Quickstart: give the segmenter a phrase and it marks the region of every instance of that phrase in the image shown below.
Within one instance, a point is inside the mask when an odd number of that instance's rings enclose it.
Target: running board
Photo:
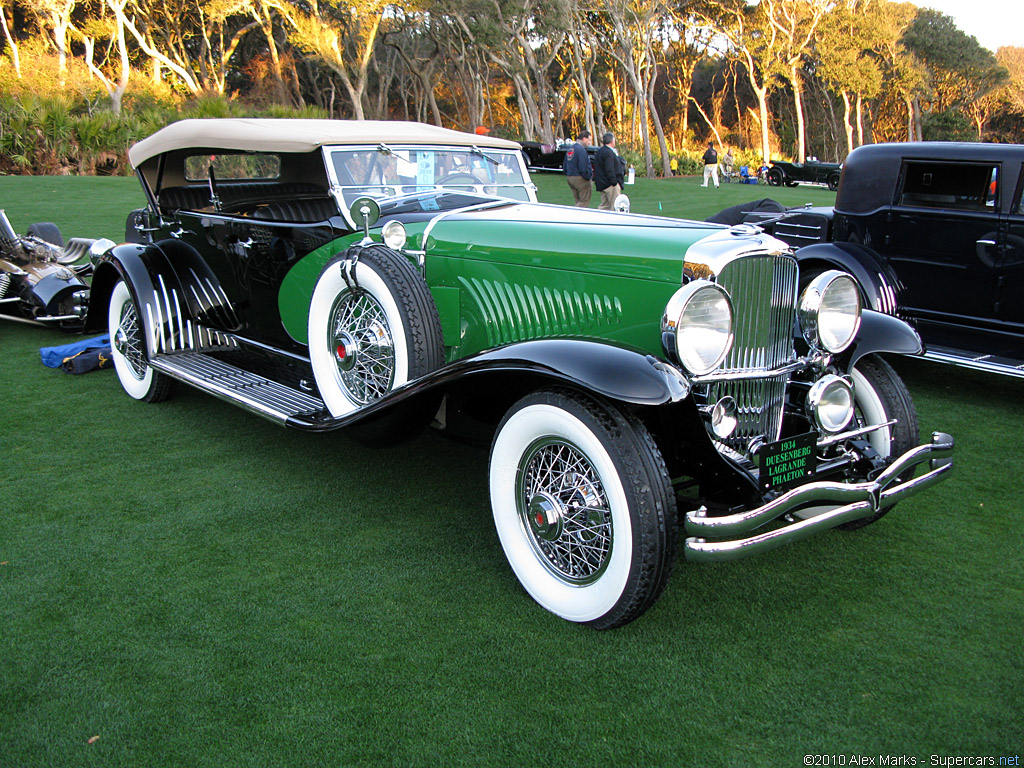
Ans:
[[[925,353],[924,357],[929,360],[987,372],[1019,377],[1024,377],[1024,361],[1012,358],[994,355],[979,355],[961,350],[939,346],[929,345]]]
[[[153,368],[222,399],[241,406],[257,414],[281,424],[298,415],[316,413],[325,409],[325,403],[319,398],[231,365],[208,355],[196,352],[187,352],[168,355],[157,355],[149,361]]]

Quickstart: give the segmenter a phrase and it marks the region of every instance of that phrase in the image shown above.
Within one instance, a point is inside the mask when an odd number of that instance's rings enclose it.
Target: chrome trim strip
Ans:
[[[842,505],[827,512],[785,525],[777,529],[745,538],[710,542],[699,536],[692,536],[683,543],[686,559],[704,562],[729,561],[763,552],[841,524],[869,516],[939,482],[952,468],[953,439],[949,434],[934,432],[930,443],[911,449],[898,458],[875,480],[849,484],[831,481],[813,482],[790,491],[760,507],[740,513],[717,517],[708,517],[704,507],[686,514],[685,531],[690,534],[728,536],[750,532],[800,507],[820,503]],[[930,462],[930,469],[925,474],[901,483],[897,476],[925,462]]]
[[[730,382],[750,380],[760,380],[767,377],[786,375],[806,368],[816,364],[821,365],[826,355],[813,355],[803,357],[781,366],[774,368],[753,368],[745,370],[739,370],[713,373],[690,378],[691,382],[696,385],[720,382]]]
[[[897,424],[896,418],[883,423],[869,425],[864,427],[836,434],[829,437],[818,440],[817,445],[818,448],[826,447],[842,441],[857,437],[876,430]]]
[[[975,358],[963,357],[954,354],[925,350],[924,358],[936,362],[953,365],[970,369],[1016,377],[1024,377],[1024,363],[1015,366],[1007,364],[989,362],[988,358],[994,357],[990,355],[979,356]]]
[[[485,210],[491,208],[508,206],[513,202],[508,199],[496,200],[490,199],[486,202],[472,205],[450,211],[442,212],[430,220],[424,229],[422,235],[422,249],[426,252],[428,238],[433,228],[443,219],[455,215],[480,210]]]

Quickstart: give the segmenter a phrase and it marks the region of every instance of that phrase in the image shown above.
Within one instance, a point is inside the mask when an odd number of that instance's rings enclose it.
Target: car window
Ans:
[[[899,198],[899,204],[904,206],[966,210],[996,210],[998,202],[998,166],[990,164],[939,163],[934,162],[907,162],[904,169],[902,189]]]
[[[481,151],[469,148],[421,147],[391,148],[376,147],[372,148],[341,148],[331,151],[331,161],[339,184],[347,201],[363,195],[381,198],[426,191],[441,188],[509,197],[522,200],[530,199],[517,153],[492,150]]]
[[[1024,214],[1024,165],[1022,165],[1021,172],[1019,178],[1023,180],[1019,184],[1018,197],[1014,209],[1017,214]]]
[[[209,154],[189,156],[185,158],[185,176],[188,181],[205,181],[209,179],[209,172],[212,167],[216,180],[272,180],[280,178],[281,160],[277,154],[255,153],[244,154]]]

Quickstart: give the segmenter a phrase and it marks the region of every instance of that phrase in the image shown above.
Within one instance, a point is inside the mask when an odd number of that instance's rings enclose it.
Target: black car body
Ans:
[[[925,341],[930,359],[1024,377],[1024,208],[1021,201],[1024,190],[1024,146],[968,143],[927,142],[871,145],[856,149],[846,161],[834,209],[803,209],[764,225],[778,237],[798,248],[800,262],[841,263],[857,274],[870,306],[911,320]]]
[[[795,163],[783,161],[772,161],[766,175],[768,183],[773,186],[795,186],[799,183],[816,183],[825,184],[832,190],[836,190],[839,183],[842,168],[842,164],[820,162],[814,158],[810,158],[804,163]]]
[[[544,144],[537,142],[520,142],[522,149],[522,153],[528,168],[532,171],[562,171],[566,153],[574,142],[561,142],[556,145]],[[591,146],[586,148],[592,161],[599,147]]]

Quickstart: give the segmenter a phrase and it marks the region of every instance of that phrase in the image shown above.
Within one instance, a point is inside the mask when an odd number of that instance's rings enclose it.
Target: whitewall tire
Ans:
[[[315,286],[310,305],[308,330],[310,358],[319,392],[332,416],[342,417],[378,400],[392,390],[440,366],[443,361],[443,343],[437,311],[425,282],[405,258],[382,245],[361,248],[354,271],[355,288],[344,279],[344,258],[333,261],[324,268]]]
[[[523,587],[541,606],[564,619],[604,629],[625,624],[643,613],[659,597],[671,573],[677,537],[675,500],[664,461],[649,433],[639,421],[615,408],[574,392],[554,390],[535,393],[520,400],[505,416],[492,443],[489,470],[490,497],[497,532],[508,561]]]
[[[172,393],[173,380],[167,376],[154,370],[148,363],[144,321],[132,297],[130,289],[124,280],[119,280],[113,289],[108,308],[108,324],[113,362],[119,380],[126,393],[135,399],[147,402],[157,402],[167,399]]]

